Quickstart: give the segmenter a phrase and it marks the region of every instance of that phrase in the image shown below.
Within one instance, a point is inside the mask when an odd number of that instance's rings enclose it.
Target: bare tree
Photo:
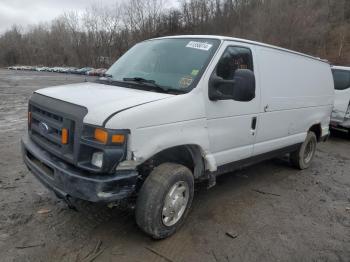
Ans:
[[[81,14],[74,12],[65,13],[50,23],[31,26],[25,30],[15,26],[0,36],[0,65],[22,64],[35,65],[67,65],[82,66],[91,65],[96,67],[103,66],[107,67],[135,43],[149,38],[166,35],[181,34],[220,34],[265,42],[307,53],[327,59],[333,63],[350,64],[350,0],[179,0],[178,7],[169,8],[166,0],[131,0],[106,6],[99,4],[92,5]]]

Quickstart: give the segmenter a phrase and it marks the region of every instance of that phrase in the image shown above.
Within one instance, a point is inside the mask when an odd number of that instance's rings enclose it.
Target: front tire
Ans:
[[[136,205],[136,222],[143,231],[155,239],[162,239],[170,236],[176,232],[182,225],[189,211],[192,202],[194,191],[194,180],[192,172],[186,167],[182,165],[173,163],[164,163],[155,168],[147,178],[139,192]]]
[[[310,166],[313,159],[315,155],[317,146],[317,139],[315,133],[311,131],[309,131],[305,140],[298,150],[295,151],[290,154],[290,160],[293,166],[301,170],[308,168]]]

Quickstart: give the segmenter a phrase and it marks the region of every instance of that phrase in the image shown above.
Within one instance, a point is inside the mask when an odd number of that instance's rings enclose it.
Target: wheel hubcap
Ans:
[[[310,140],[308,144],[306,145],[304,153],[304,161],[305,163],[309,163],[311,160],[313,156],[315,149],[316,145],[315,141],[311,140]]]
[[[171,226],[177,223],[185,212],[188,203],[189,197],[189,187],[187,183],[183,181],[178,181],[172,186],[166,195],[162,211],[162,221],[165,226]]]

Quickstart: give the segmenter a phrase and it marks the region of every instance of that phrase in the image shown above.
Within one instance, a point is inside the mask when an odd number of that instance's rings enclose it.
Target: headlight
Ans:
[[[92,154],[91,164],[97,167],[101,168],[103,164],[103,154],[104,156],[103,152],[96,152]]]
[[[111,173],[115,172],[115,167],[122,161],[126,159],[127,153],[127,143],[130,130],[124,129],[110,129],[98,126],[96,126],[85,124],[83,128],[80,140],[79,154],[78,159],[78,166],[93,172],[107,173]]]

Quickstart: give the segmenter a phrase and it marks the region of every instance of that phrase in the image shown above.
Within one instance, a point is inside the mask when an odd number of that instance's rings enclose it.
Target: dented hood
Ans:
[[[140,90],[133,89],[116,86],[100,84],[98,83],[85,82],[85,83],[72,84],[53,87],[37,90],[36,93],[85,107],[88,111],[88,112],[84,119],[84,123],[87,123],[101,126],[108,117],[120,111],[124,110],[143,104],[148,103],[167,98],[172,97],[173,95]]]

